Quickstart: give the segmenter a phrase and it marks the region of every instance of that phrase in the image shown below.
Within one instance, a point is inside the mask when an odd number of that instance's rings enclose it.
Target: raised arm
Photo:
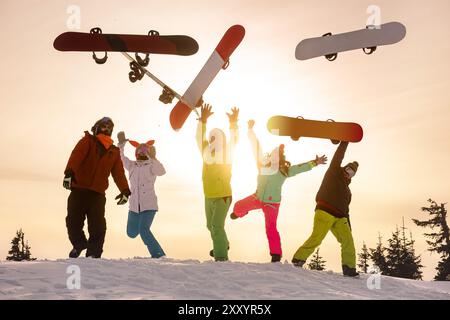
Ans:
[[[342,162],[345,155],[346,150],[348,145],[348,142],[340,142],[340,143],[331,161],[330,166],[331,167],[340,167]]]
[[[255,121],[253,120],[249,120],[248,123],[248,130],[247,134],[251,144],[253,154],[258,168],[261,166],[261,162],[263,158],[263,153],[258,139],[256,135],[253,130],[253,128]]]
[[[124,169],[130,170],[132,163],[132,161],[127,157],[125,155],[124,151],[126,143],[129,140],[125,138],[125,133],[124,131],[120,131],[117,135],[118,141],[118,145],[120,152],[120,157],[124,167],[126,168]]]
[[[239,109],[235,107],[231,109],[231,114],[227,113],[228,118],[229,116],[230,128],[230,141],[227,147],[229,151],[230,157],[230,161],[233,157],[234,153],[237,143],[239,139],[239,132],[237,123],[238,121]]]
[[[321,164],[326,164],[327,158],[325,155],[318,157],[317,154],[315,159],[302,164],[294,165],[289,168],[288,176],[291,177],[296,175],[300,173],[308,171],[317,166]]]
[[[118,145],[118,146],[120,150],[120,157],[122,162],[125,169],[130,170],[132,163],[132,161],[126,156],[124,152],[125,146],[126,143],[122,143]]]
[[[214,113],[210,111],[212,110],[212,106],[208,104],[203,104],[201,107],[201,115],[199,119],[198,126],[197,124],[196,139],[197,145],[203,157],[203,152],[204,148],[208,145],[208,143],[206,139],[206,127],[207,119]]]

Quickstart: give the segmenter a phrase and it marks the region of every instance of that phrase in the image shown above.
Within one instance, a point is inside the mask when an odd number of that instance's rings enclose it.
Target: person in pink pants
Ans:
[[[280,204],[281,203],[267,203],[262,201],[257,198],[256,194],[253,194],[235,203],[234,208],[234,212],[235,216],[240,218],[246,215],[250,211],[260,209],[264,212],[266,233],[268,239],[270,252],[273,258],[278,258],[273,256],[278,254],[280,259],[282,254],[280,235],[277,229],[277,220]]]
[[[270,252],[272,262],[277,262],[281,260],[282,252],[280,236],[277,227],[277,221],[281,198],[281,194],[282,186],[288,177],[292,177],[302,172],[308,171],[320,164],[325,164],[327,160],[326,156],[317,157],[311,161],[296,165],[292,165],[285,159],[284,148],[283,144],[273,150],[270,155],[263,157],[259,142],[253,130],[254,120],[248,121],[248,134],[256,160],[258,169],[257,190],[254,194],[236,202],[230,216],[233,220],[244,216],[250,211],[260,209],[264,212],[266,233],[268,239]]]

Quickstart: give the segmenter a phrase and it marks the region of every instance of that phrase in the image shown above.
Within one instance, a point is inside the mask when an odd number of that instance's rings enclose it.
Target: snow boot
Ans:
[[[74,247],[73,247],[69,254],[69,258],[78,258],[82,252],[82,251],[86,249],[87,248],[78,249]]]
[[[306,261],[297,259],[295,258],[293,258],[291,262],[292,262],[295,267],[302,268]]]
[[[214,253],[213,248],[211,251],[210,249],[209,255],[212,257],[214,257]],[[230,249],[229,245],[228,247],[228,251]]]
[[[217,262],[221,262],[228,261],[228,258],[222,257],[220,258],[215,258],[216,263]]]
[[[349,277],[358,277],[359,275],[359,274],[356,270],[356,268],[351,268],[345,265],[342,265],[343,275]]]
[[[159,253],[152,255],[151,256],[152,259],[159,259],[166,256],[165,253],[163,253],[159,252]]]
[[[271,262],[277,262],[281,261],[281,255],[279,254],[271,254]]]

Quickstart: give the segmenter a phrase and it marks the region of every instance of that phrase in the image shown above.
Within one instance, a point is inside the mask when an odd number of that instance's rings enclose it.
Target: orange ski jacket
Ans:
[[[106,150],[99,140],[94,136],[85,131],[85,135],[77,144],[71,154],[64,173],[66,174],[72,171],[75,179],[72,184],[72,188],[88,189],[104,195],[109,184],[108,179],[109,175],[111,174],[118,189],[122,192],[129,188],[120,156],[119,148],[113,145]]]

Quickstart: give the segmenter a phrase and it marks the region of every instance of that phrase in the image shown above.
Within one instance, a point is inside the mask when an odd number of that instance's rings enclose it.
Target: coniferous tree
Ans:
[[[11,248],[8,253],[8,256],[5,258],[8,260],[16,261],[20,261],[21,254],[20,245],[20,237],[22,230],[16,232],[16,235],[11,242]]]
[[[428,199],[430,205],[427,207],[422,207],[421,210],[428,213],[431,219],[422,221],[416,219],[412,219],[415,224],[422,227],[429,227],[433,230],[437,228],[438,232],[424,233],[425,236],[430,239],[426,241],[429,246],[428,251],[440,254],[441,258],[436,269],[438,271],[434,278],[436,280],[440,281],[445,280],[450,281],[450,236],[449,227],[446,219],[447,217],[447,210],[444,203],[438,205],[435,201]]]
[[[24,248],[24,254],[23,256],[24,260],[30,261],[31,260],[36,260],[36,258],[32,258],[31,255],[31,248],[28,243],[28,241],[26,241]]]
[[[25,260],[27,261],[36,260],[36,258],[31,258],[31,248],[28,244],[28,240],[26,243],[24,237],[24,233],[21,228],[20,230],[16,231],[16,235],[11,242],[11,248],[8,253],[9,254],[6,258],[7,260],[16,261],[21,261]]]
[[[389,245],[387,249],[386,262],[388,271],[385,275],[396,277],[421,280],[422,278],[422,272],[420,269],[422,268],[420,256],[415,256],[414,244],[414,240],[410,239],[406,238],[404,223],[401,232],[397,226],[395,231],[392,233],[392,237],[388,239]]]
[[[378,268],[380,273],[386,276],[389,272],[386,261],[386,249],[383,245],[382,242],[382,238],[380,234],[379,233],[378,240],[378,241],[376,249],[370,249],[370,258],[372,261],[374,266]]]
[[[386,275],[397,277],[399,277],[398,271],[398,267],[401,263],[401,247],[400,232],[397,226],[390,239],[388,239],[388,246],[386,249],[386,259],[387,271]]]
[[[405,231],[406,229],[404,224],[404,220],[403,218],[402,235],[401,233],[402,249],[402,263],[399,267],[399,272],[403,278],[406,278],[418,280],[422,280],[422,270],[423,266],[421,263],[421,256],[415,254],[414,244],[415,242],[412,237],[412,233],[409,234],[409,240],[406,236]]]
[[[325,265],[326,261],[319,255],[319,247],[314,254],[312,258],[308,264],[309,269],[312,270],[316,270],[321,271],[325,270]]]
[[[369,263],[368,265],[370,258],[370,253],[364,241],[363,243],[362,252],[358,254],[359,260],[358,266],[363,273],[367,273],[368,271]]]

